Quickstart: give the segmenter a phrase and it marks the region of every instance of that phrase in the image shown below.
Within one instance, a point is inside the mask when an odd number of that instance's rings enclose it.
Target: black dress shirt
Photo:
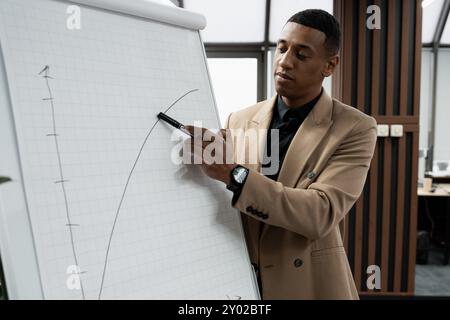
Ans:
[[[262,173],[269,178],[276,181],[278,179],[279,173],[288,149],[292,140],[303,122],[322,96],[323,88],[319,95],[311,101],[306,104],[305,105],[293,108],[288,107],[280,96],[278,96],[277,105],[274,111],[270,126],[267,134],[266,151],[264,154],[262,169]],[[271,138],[271,129],[279,130],[279,141],[278,145],[279,157],[278,169],[276,173],[264,174],[265,171],[272,165],[270,157],[272,153],[271,149],[278,146],[275,140],[273,147],[271,148],[270,147],[272,143]]]

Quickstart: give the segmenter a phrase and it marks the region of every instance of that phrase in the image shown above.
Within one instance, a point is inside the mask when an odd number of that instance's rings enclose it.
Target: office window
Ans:
[[[254,104],[257,102],[257,58],[208,58],[208,62],[210,74],[214,92],[221,123],[223,125],[230,113]]]
[[[431,43],[436,30],[436,27],[444,4],[444,0],[424,0],[422,3],[423,10],[422,41],[424,43]]]
[[[264,38],[265,6],[265,1],[257,0],[229,0],[225,1],[219,0],[184,0],[184,8],[203,14],[207,20],[207,25],[205,29],[201,31],[203,41],[207,43],[228,42],[226,43],[247,42],[262,42]]]
[[[446,25],[443,32],[441,40],[441,44],[450,45],[450,16],[447,20]]]

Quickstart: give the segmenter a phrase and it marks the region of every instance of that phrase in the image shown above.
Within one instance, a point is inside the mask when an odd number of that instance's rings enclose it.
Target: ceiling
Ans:
[[[204,14],[208,23],[206,28],[202,32],[202,38],[207,43],[224,43],[231,44],[254,43],[263,43],[267,36],[269,43],[275,43],[278,35],[286,20],[295,12],[308,8],[320,8],[331,13],[333,9],[333,0],[256,0],[171,0],[175,4],[190,10]],[[422,43],[426,46],[432,46],[435,42],[439,45],[450,46],[450,21],[449,16],[450,0],[422,0],[423,12],[423,28]],[[153,0],[167,3],[169,0]]]

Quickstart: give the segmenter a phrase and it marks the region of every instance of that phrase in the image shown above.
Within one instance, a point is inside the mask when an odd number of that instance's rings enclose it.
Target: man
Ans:
[[[362,192],[376,142],[376,123],[374,119],[353,108],[331,98],[322,88],[323,79],[330,76],[339,62],[340,28],[334,17],[322,10],[306,10],[296,14],[288,20],[281,33],[274,60],[275,89],[279,95],[229,116],[227,126],[232,132],[240,130],[263,132],[267,137],[261,147],[269,154],[271,136],[265,129],[278,130],[279,138],[275,145],[279,154],[279,169],[264,175],[264,169],[269,165],[259,156],[257,163],[221,163],[199,164],[208,176],[225,183],[234,194],[232,205],[241,211],[245,234],[251,260],[256,269],[263,299],[359,299],[343,245],[344,218]],[[238,135],[234,145],[235,151],[242,149],[249,150],[250,145],[242,135]],[[230,140],[216,134],[214,142],[220,141],[225,148],[231,144]],[[204,141],[200,151],[204,150],[210,143]],[[219,150],[215,156],[226,158]],[[189,126],[191,132],[198,131]]]

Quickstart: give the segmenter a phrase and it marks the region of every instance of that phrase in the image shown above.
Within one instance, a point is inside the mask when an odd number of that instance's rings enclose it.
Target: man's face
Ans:
[[[288,22],[284,27],[279,38],[273,64],[276,91],[282,96],[292,100],[298,99],[308,94],[311,90],[315,90],[322,85],[324,74],[328,72],[327,67],[329,59],[324,45],[326,38],[325,34],[318,30],[293,22]]]

